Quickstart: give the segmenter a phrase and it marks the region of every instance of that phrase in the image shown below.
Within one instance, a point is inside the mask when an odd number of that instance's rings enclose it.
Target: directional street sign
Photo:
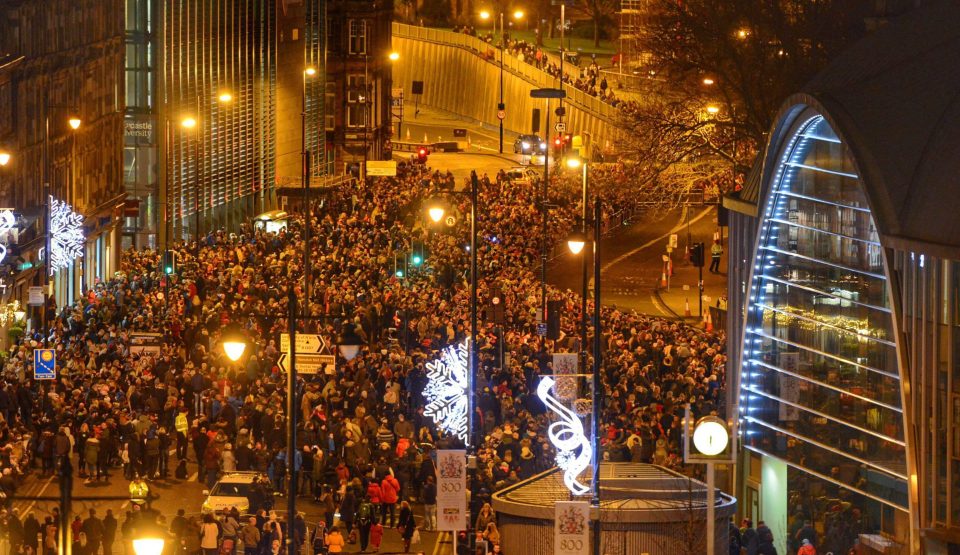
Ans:
[[[321,370],[326,374],[335,374],[335,356],[323,354],[303,354],[297,353],[296,358],[296,366],[298,374],[318,374]],[[278,362],[281,371],[285,373],[289,372],[289,353],[283,353]]]
[[[34,378],[38,380],[56,380],[56,355],[54,349],[34,349]]]
[[[296,352],[298,355],[302,353],[321,353],[326,347],[326,343],[322,336],[318,334],[298,334],[296,336]],[[281,343],[280,352],[288,352],[290,348],[290,341],[289,334],[281,334]]]

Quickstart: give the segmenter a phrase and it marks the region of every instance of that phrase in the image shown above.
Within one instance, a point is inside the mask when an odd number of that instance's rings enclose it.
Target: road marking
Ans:
[[[120,507],[120,510],[124,510],[130,503],[129,499],[128,501],[124,501]]]
[[[42,495],[47,488],[52,483],[56,476],[54,475],[49,478],[40,490],[36,492],[33,496],[38,497]],[[30,502],[24,510],[19,513],[25,516],[30,513],[28,512],[33,508],[36,503],[36,500]]]
[[[435,546],[433,551],[433,555],[438,555],[440,548],[441,544],[444,543],[443,539],[449,532],[439,532],[436,539]]]
[[[187,481],[189,482],[196,481],[196,480],[198,477],[198,472],[195,472],[189,477]]]
[[[673,315],[667,312],[661,304],[657,299],[656,295],[651,295],[651,300],[654,306],[663,314],[668,317],[673,317]]]
[[[681,214],[681,221],[675,227],[664,234],[641,245],[619,256],[602,266],[602,271],[606,271],[611,267],[617,264],[623,260],[667,238],[672,234],[680,232],[687,224]],[[707,208],[688,222],[692,224],[701,219],[710,213],[711,208]]]

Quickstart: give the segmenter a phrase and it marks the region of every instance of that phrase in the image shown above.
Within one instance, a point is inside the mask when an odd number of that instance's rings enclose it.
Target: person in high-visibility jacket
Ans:
[[[718,240],[714,242],[711,248],[711,263],[708,270],[712,273],[719,273],[720,264],[720,260],[723,252],[723,249]]]
[[[190,427],[187,408],[182,405],[175,419],[175,427],[177,436],[176,453],[178,460],[186,459],[188,442],[187,436]]]

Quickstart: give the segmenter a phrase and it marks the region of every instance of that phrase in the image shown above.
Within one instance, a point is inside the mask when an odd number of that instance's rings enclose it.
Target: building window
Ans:
[[[369,100],[366,95],[366,78],[364,74],[349,74],[347,80],[347,102],[346,127],[365,127],[365,113],[367,104]]]
[[[349,22],[349,35],[350,39],[349,46],[349,54],[366,54],[367,40],[367,28],[366,21],[361,19],[351,19]]]
[[[825,491],[844,487],[884,531],[891,531],[894,518],[884,519],[883,515],[908,509],[904,420],[901,406],[899,370],[888,284],[878,234],[861,180],[847,147],[822,116],[808,113],[786,138],[763,210],[759,242],[754,261],[741,373],[740,416],[745,448],[786,462],[797,479],[788,481],[789,494],[810,495],[804,484],[815,482]]]

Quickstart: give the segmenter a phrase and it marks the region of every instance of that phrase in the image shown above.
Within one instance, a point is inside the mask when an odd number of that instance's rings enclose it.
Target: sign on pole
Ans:
[[[555,124],[555,129],[557,132],[562,133],[566,131],[566,129],[565,122],[560,121]]]
[[[455,531],[466,530],[468,526],[466,483],[466,450],[437,450],[437,503],[438,531]]]
[[[301,374],[318,374],[321,370],[326,374],[330,375],[335,373],[336,356],[331,353],[325,340],[320,334],[296,334],[296,364],[297,372]],[[281,341],[280,350],[282,354],[277,363],[283,373],[290,372],[289,360],[290,342],[289,334],[280,334]]]
[[[34,349],[34,378],[38,380],[56,380],[56,357],[54,349]]]
[[[28,289],[28,305],[42,306],[44,303],[43,286],[30,286]]]
[[[296,353],[296,366],[298,374],[318,374],[322,369],[324,374],[331,375],[335,373],[335,355]],[[288,353],[282,353],[277,363],[282,373],[288,373],[290,370]]]
[[[588,555],[590,551],[589,546],[589,536],[590,506],[588,502],[582,501],[558,501],[555,505],[554,555]]]
[[[557,398],[563,401],[574,401],[577,396],[577,384],[578,378],[574,375],[578,373],[578,363],[579,353],[555,353],[552,355],[553,361],[553,366],[556,382],[555,391]]]

